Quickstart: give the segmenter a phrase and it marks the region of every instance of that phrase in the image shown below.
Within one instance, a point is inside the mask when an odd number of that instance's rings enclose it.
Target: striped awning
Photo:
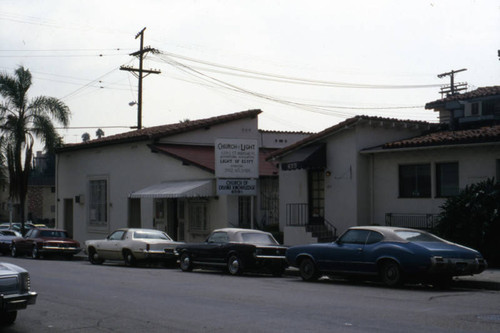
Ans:
[[[131,193],[129,198],[181,198],[204,197],[214,196],[213,180],[192,180],[190,181],[182,181],[162,182]]]

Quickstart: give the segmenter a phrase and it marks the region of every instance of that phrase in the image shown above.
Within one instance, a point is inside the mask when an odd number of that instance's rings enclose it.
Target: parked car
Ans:
[[[306,281],[316,280],[323,275],[333,275],[379,277],[387,286],[397,286],[406,281],[430,281],[435,284],[445,285],[451,282],[453,276],[457,276],[478,274],[485,270],[487,266],[486,262],[478,251],[447,241],[425,231],[406,228],[368,226],[364,227],[353,227],[347,230],[336,242],[293,246],[288,249],[286,255],[289,264],[299,268],[302,279]]]
[[[0,230],[12,230],[16,231],[20,233],[21,231],[21,226],[22,226],[20,222],[13,222],[11,223],[9,222],[5,222],[0,224]],[[26,232],[31,229],[35,227],[32,223],[26,222],[25,224],[25,228]]]
[[[0,263],[0,323],[3,325],[11,325],[16,319],[18,310],[26,309],[28,305],[36,304],[37,293],[31,291],[30,276],[26,270],[16,265],[8,263]]]
[[[89,261],[93,264],[100,264],[107,260],[123,260],[127,266],[134,266],[138,261],[145,260],[153,260],[162,261],[169,265],[174,265],[177,261],[177,255],[175,251],[175,247],[182,243],[173,241],[165,232],[159,230],[139,228],[123,228],[113,232],[104,239],[98,240],[89,240],[85,242],[85,246]]]
[[[16,238],[21,237],[20,233],[13,230],[10,230],[6,229],[4,230],[0,230],[0,252],[4,255],[10,253],[11,249],[12,240]]]
[[[285,257],[286,247],[280,245],[270,233],[257,230],[232,228],[216,229],[210,235],[205,242],[201,243],[184,244],[177,247],[177,251],[180,257],[180,268],[184,271],[191,271],[195,266],[217,268],[224,268],[232,275],[239,275],[246,271],[259,271],[268,272],[276,276],[281,276],[284,272],[287,266]]]
[[[41,229],[33,228],[28,231],[25,236],[13,239],[11,249],[11,255],[14,257],[21,255],[30,254],[33,259],[37,259],[41,256],[54,255],[61,255],[69,259],[81,251],[79,242],[70,238],[65,230],[59,229]]]

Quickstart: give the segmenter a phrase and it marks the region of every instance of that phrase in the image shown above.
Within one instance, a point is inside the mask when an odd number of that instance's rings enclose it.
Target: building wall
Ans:
[[[373,184],[374,212],[373,219],[376,224],[385,224],[385,213],[436,214],[441,212],[440,206],[445,202],[445,198],[436,198],[436,163],[449,162],[458,162],[459,176],[459,186],[462,190],[465,186],[495,177],[497,160],[500,159],[500,145],[477,145],[470,147],[463,146],[395,152],[380,153],[374,154],[374,179]],[[431,163],[431,198],[399,198],[399,165],[416,163]]]
[[[128,198],[130,193],[163,181],[176,180],[208,179],[214,176],[210,173],[193,166],[184,166],[181,161],[159,154],[151,153],[145,142],[141,143],[115,145],[96,149],[80,150],[57,155],[57,223],[59,227],[64,227],[64,199],[72,199],[76,196],[83,195],[83,203],[74,203],[73,226],[74,236],[77,240],[82,241],[93,238],[102,238],[106,234],[114,229],[127,226],[128,218]],[[108,227],[104,230],[92,230],[87,226],[88,217],[89,179],[93,177],[108,179]],[[152,199],[141,201],[142,221],[144,227],[152,227],[153,215],[152,217],[153,205]]]

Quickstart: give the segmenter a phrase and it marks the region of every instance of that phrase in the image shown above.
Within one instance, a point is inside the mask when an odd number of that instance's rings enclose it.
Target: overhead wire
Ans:
[[[209,82],[212,87],[215,86],[224,88],[234,92],[242,93],[263,99],[313,112],[329,115],[334,115],[342,117],[349,117],[353,115],[352,112],[338,111],[341,110],[391,110],[404,108],[409,109],[423,108],[423,106],[402,106],[380,107],[362,107],[350,106],[324,105],[312,104],[296,102],[256,92],[246,89],[237,86],[203,73],[199,70],[171,58],[165,55],[158,57],[162,61],[173,66],[179,70],[204,81]]]

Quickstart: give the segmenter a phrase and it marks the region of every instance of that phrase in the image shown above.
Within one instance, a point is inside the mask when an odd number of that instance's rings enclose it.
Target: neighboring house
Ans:
[[[52,154],[43,154],[42,152],[38,151],[33,161],[33,168],[29,178],[27,198],[26,202],[27,206],[27,220],[36,223],[42,223],[52,227],[55,225],[55,206],[56,202],[55,187],[55,156]]]
[[[56,171],[56,193],[57,199],[56,216],[57,226],[69,230],[74,238],[82,242],[88,239],[101,238],[114,229],[124,227],[141,227],[165,230],[176,240],[193,241],[203,240],[212,229],[233,226],[262,228],[267,225],[278,223],[278,171],[274,163],[266,161],[267,155],[277,149],[293,143],[309,135],[305,133],[258,131],[258,116],[261,110],[250,110],[227,115],[143,129],[93,140],[84,143],[67,145],[57,150]],[[220,139],[256,141],[259,167],[256,183],[257,190],[255,195],[218,194],[216,174],[215,143]]]
[[[447,197],[457,194],[459,190],[470,184],[500,175],[500,91],[500,87],[487,87],[463,94],[452,96],[426,104],[426,108],[440,112],[440,124],[360,116],[352,118],[272,154],[268,159],[280,162],[280,224],[284,231],[284,240],[287,245],[330,240],[350,226],[371,224],[407,226],[428,229],[436,223],[436,217]]]

